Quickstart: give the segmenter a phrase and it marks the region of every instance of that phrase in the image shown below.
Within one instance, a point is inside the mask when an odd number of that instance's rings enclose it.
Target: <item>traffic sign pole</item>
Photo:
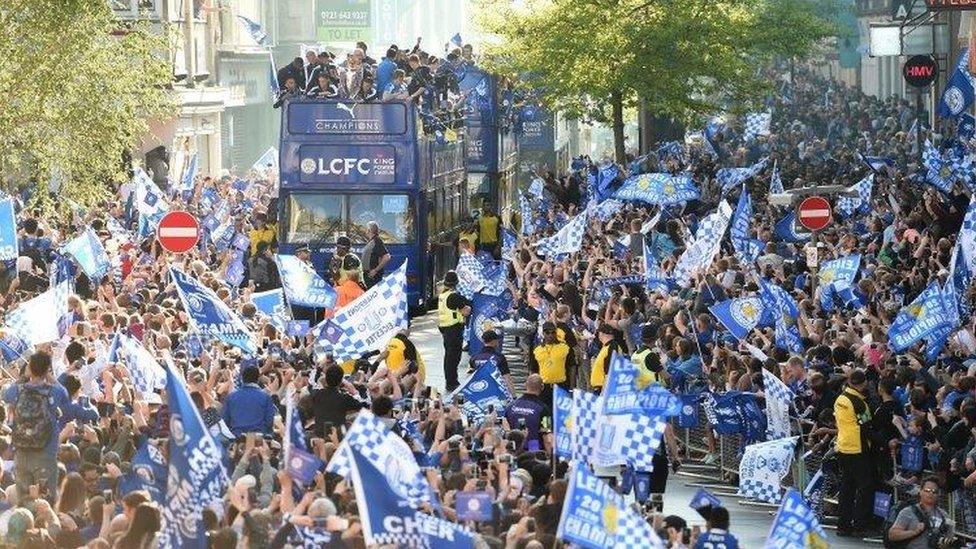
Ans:
[[[814,253],[818,255],[815,265],[810,265],[812,276],[811,284],[812,292],[811,297],[816,291],[819,266],[818,233],[832,223],[832,206],[828,200],[820,196],[810,196],[801,201],[797,208],[796,216],[801,225],[811,231],[811,243]]]

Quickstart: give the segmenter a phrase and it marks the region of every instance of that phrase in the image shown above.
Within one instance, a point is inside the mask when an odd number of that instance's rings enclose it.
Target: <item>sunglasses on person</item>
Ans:
[[[939,494],[940,492],[941,491],[937,488],[923,488],[922,491],[927,493],[934,494]]]

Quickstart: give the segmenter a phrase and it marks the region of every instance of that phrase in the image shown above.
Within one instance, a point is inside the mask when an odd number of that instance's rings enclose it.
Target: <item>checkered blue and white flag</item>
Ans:
[[[782,194],[785,192],[780,173],[778,169],[778,161],[774,161],[774,165],[770,179],[769,194]]]
[[[667,419],[663,416],[657,416],[644,413],[619,415],[601,415],[598,419],[596,431],[596,439],[591,461],[594,465],[607,467],[626,464],[637,471],[648,472],[653,471],[653,457],[661,443],[667,424]]]
[[[790,437],[767,442],[753,444],[746,447],[739,466],[740,484],[738,494],[770,503],[779,503],[782,495],[781,480],[790,472],[798,437]]]
[[[789,437],[791,433],[789,411],[794,395],[792,391],[774,374],[766,369],[762,369],[767,418],[766,436],[770,441]]]
[[[678,285],[682,287],[688,287],[691,282],[692,275],[699,270],[707,269],[720,249],[721,241],[729,224],[732,212],[732,208],[726,201],[722,201],[716,210],[701,220],[695,236],[695,242],[689,246],[679,258],[673,272],[673,277]]]
[[[408,310],[406,290],[406,272],[407,262],[405,261],[398,269],[385,277],[378,283],[337,312],[333,318],[327,319],[314,328],[318,347],[332,354],[334,359],[339,362],[357,358],[369,352],[383,350],[392,337],[408,326]]]
[[[588,215],[586,210],[583,210],[574,217],[563,227],[555,234],[539,241],[537,245],[537,250],[547,257],[552,257],[563,254],[573,253],[579,250],[582,244],[582,239],[586,229]]]
[[[715,176],[717,181],[721,187],[721,191],[723,196],[732,189],[740,185],[761,172],[765,167],[768,161],[768,157],[762,159],[751,166],[747,167],[740,167],[724,168],[717,170]]]
[[[152,354],[136,339],[124,333],[116,333],[109,350],[107,361],[114,363],[123,363],[131,378],[134,386],[140,393],[144,395],[164,387],[166,382],[166,375],[165,371]]]
[[[840,197],[837,202],[836,206],[836,210],[842,218],[848,218],[859,212],[868,210],[870,206],[871,195],[873,190],[874,174],[871,173],[856,184],[848,187],[847,192],[854,192],[858,195],[854,197]]]
[[[573,410],[571,424],[573,443],[572,458],[578,462],[589,462],[591,456],[596,445],[598,419],[602,411],[602,399],[599,395],[578,389],[573,389]]]
[[[761,112],[759,113],[751,113],[745,115],[745,124],[743,138],[746,142],[754,140],[757,136],[769,136],[770,134],[772,112]]]
[[[957,299],[957,306],[958,316],[965,321],[972,313],[973,305],[969,300],[958,298],[968,295],[968,291],[976,276],[976,234],[976,193],[971,199],[960,230],[950,265],[949,281],[953,287],[953,292]]]
[[[363,409],[355,419],[325,470],[343,477],[348,477],[350,473],[350,462],[353,458],[350,448],[361,454],[382,473],[398,496],[407,500],[412,507],[419,508],[422,504],[439,505],[436,497],[417,463],[409,446],[404,440],[390,430],[382,421],[369,411]]]
[[[457,291],[469,300],[473,298],[474,294],[482,289],[488,283],[483,274],[483,265],[479,259],[473,253],[465,252],[461,252],[455,271],[458,277]]]

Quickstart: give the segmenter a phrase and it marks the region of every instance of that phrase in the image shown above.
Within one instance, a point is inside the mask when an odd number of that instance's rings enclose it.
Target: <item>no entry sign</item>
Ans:
[[[200,230],[198,220],[192,215],[184,211],[171,211],[161,219],[157,228],[157,238],[161,246],[166,250],[173,253],[182,253],[191,249],[198,243]]]
[[[818,196],[812,196],[803,200],[798,207],[797,212],[797,217],[801,225],[807,229],[813,231],[817,231],[827,227],[830,223],[832,218],[831,205],[825,198]]]

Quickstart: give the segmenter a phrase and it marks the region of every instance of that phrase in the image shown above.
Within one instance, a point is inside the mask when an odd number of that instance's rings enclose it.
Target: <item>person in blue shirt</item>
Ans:
[[[391,46],[387,51],[383,60],[377,65],[375,73],[376,75],[376,90],[385,90],[388,85],[394,80],[394,73],[398,67],[396,60],[398,50],[395,46]]]
[[[259,373],[258,368],[245,368],[241,375],[243,385],[229,394],[223,410],[223,418],[229,429],[237,436],[248,433],[271,434],[275,415],[277,411],[275,404],[271,396],[258,385]]]
[[[510,394],[515,395],[514,388],[507,359],[500,349],[501,337],[495,330],[489,329],[483,333],[481,337],[483,344],[482,350],[469,358],[469,373],[473,373],[482,366],[491,362],[495,364]]]
[[[398,69],[394,72],[392,80],[383,89],[382,101],[405,100],[410,97],[407,84],[405,82],[405,71]]]
[[[728,531],[730,522],[728,510],[721,506],[711,508],[706,519],[706,530],[699,535],[693,546],[694,549],[738,549],[739,547],[737,538]]]
[[[57,501],[58,475],[57,451],[60,432],[63,425],[73,420],[93,421],[98,419],[97,411],[90,406],[84,406],[72,402],[66,389],[54,380],[52,373],[52,361],[50,353],[39,351],[31,355],[28,364],[28,378],[8,386],[3,395],[4,402],[11,406],[14,414],[12,440],[15,449],[14,466],[17,489],[21,498],[27,498],[31,485],[41,485],[41,493],[52,503]],[[39,402],[47,405],[35,406]]]

